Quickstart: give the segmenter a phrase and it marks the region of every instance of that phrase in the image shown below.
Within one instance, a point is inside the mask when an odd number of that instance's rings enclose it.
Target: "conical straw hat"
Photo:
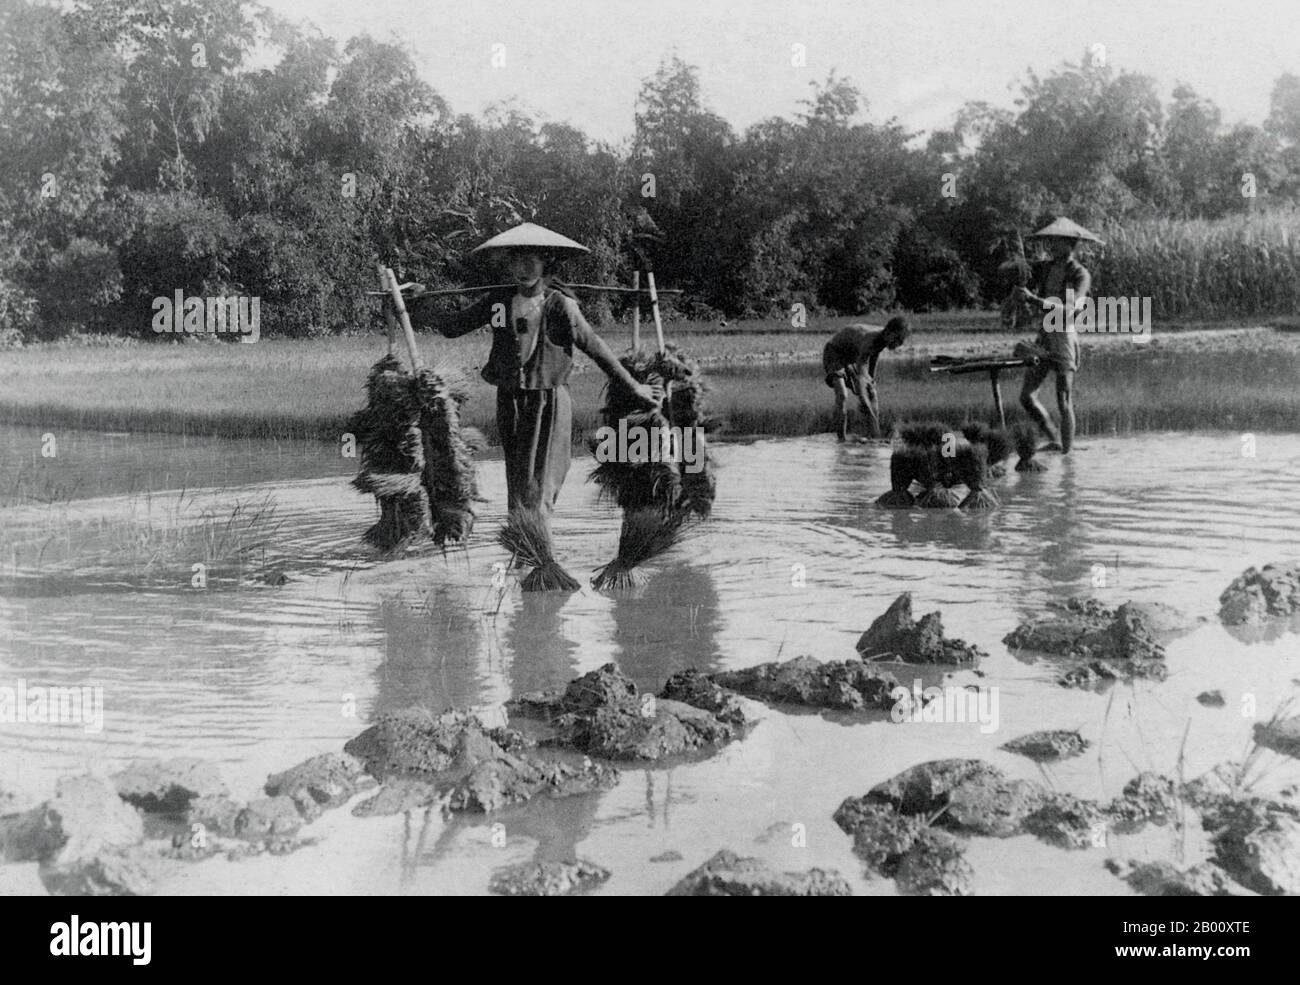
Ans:
[[[470,252],[475,253],[489,250],[519,248],[532,248],[544,252],[588,253],[588,248],[568,238],[534,223],[523,223],[493,237],[476,247]]]
[[[1061,217],[1031,235],[1035,238],[1057,237],[1078,240],[1084,240],[1101,244],[1102,242],[1096,235],[1068,218]]]

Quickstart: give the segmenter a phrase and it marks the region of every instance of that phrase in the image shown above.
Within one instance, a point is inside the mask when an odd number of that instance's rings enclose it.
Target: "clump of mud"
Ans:
[[[855,660],[824,662],[806,656],[779,663],[773,662],[713,675],[712,682],[744,695],[769,703],[800,705],[853,711],[867,709],[889,710],[895,702],[890,693],[900,684],[895,676]]]
[[[863,660],[895,661],[912,664],[973,664],[986,655],[982,650],[959,639],[944,638],[940,613],[936,611],[925,615],[918,622],[913,618],[911,593],[904,592],[877,618],[860,638],[855,647]]]
[[[488,888],[495,894],[509,896],[565,896],[583,893],[607,881],[611,873],[607,870],[588,861],[579,860],[571,862],[546,861],[526,863],[501,870],[493,874]]]
[[[1292,617],[1300,614],[1300,564],[1275,563],[1266,565],[1261,569],[1249,568],[1229,585],[1220,597],[1220,619],[1228,626],[1260,626],[1274,619]]]
[[[1293,716],[1256,724],[1253,729],[1254,739],[1257,745],[1294,758],[1300,758],[1300,716]]]
[[[838,873],[814,868],[805,873],[775,872],[758,858],[742,857],[726,849],[718,852],[701,866],[688,874],[665,895],[672,896],[852,896],[851,886]]]
[[[1107,680],[1140,678],[1163,679],[1165,675],[1165,651],[1160,639],[1189,628],[1189,621],[1171,608],[1158,604],[1127,602],[1113,610],[1092,599],[1072,598],[1064,602],[1049,603],[1050,616],[1024,622],[1004,638],[1003,643],[1011,649],[1032,651],[1079,660],[1080,664],[1067,672],[1060,681],[1064,686],[1087,687]]]
[[[1258,895],[1239,885],[1212,863],[1202,862],[1183,870],[1168,861],[1146,862],[1131,860],[1124,862],[1108,858],[1105,863],[1108,870],[1126,882],[1138,892],[1148,896],[1251,896]]]
[[[613,786],[618,780],[618,771],[585,761],[581,767],[544,759],[527,752],[529,744],[518,731],[504,728],[486,729],[476,717],[453,711],[439,716],[413,709],[385,715],[344,747],[345,752],[360,759],[368,773],[385,783],[376,797],[354,808],[354,815],[368,816],[442,803],[452,812],[491,812],[541,795],[568,796]],[[389,783],[404,781],[396,791],[387,789]]]
[[[1036,762],[1052,762],[1073,757],[1082,754],[1091,744],[1076,730],[1045,730],[1028,734],[1009,741],[1000,747],[1004,750],[1025,756]]]
[[[869,872],[894,878],[901,892],[955,894],[969,890],[970,875],[961,858],[962,836],[1006,837],[1027,833],[1062,849],[1103,848],[1111,830],[1137,831],[1149,824],[1168,825],[1185,814],[1197,817],[1210,838],[1213,855],[1185,870],[1166,862],[1107,862],[1111,871],[1140,891],[1153,895],[1284,895],[1300,893],[1300,809],[1251,794],[1240,786],[1240,771],[1227,764],[1184,785],[1157,773],[1139,773],[1110,803],[1101,803],[1005,776],[994,766],[979,760],[950,759],[921,763],[872,788],[866,795],[845,800],[833,815],[837,824],[854,838],[854,852],[866,862]]]
[[[635,685],[612,662],[573,681],[564,689],[527,695],[506,704],[510,713],[547,721],[553,733],[541,743],[572,749],[592,756],[625,761],[650,761],[719,747],[743,735],[744,717],[738,705],[691,675],[677,675],[662,696],[639,693]]]

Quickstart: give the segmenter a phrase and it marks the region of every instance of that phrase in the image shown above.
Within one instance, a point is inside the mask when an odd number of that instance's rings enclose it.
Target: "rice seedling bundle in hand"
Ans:
[[[380,507],[380,519],[362,535],[366,542],[383,551],[390,551],[428,534],[430,527],[430,506],[423,479],[425,465],[424,442],[419,423],[420,413],[411,378],[390,352],[371,367],[367,380],[367,405],[352,417],[349,426],[361,447],[360,472],[351,483],[356,490],[374,495]]]
[[[649,434],[664,434],[669,427],[680,429],[679,435],[691,434],[695,443],[695,466],[689,467],[682,454],[677,459],[636,461],[608,461],[597,464],[590,479],[600,487],[602,496],[615,501],[624,511],[617,556],[593,577],[594,588],[629,588],[644,583],[644,575],[637,570],[641,564],[669,550],[679,541],[686,521],[692,517],[708,517],[716,494],[716,481],[704,434],[709,423],[704,405],[705,385],[696,362],[669,343],[659,352],[649,353],[638,350],[625,354],[620,360],[636,382],[662,385],[666,392],[662,407],[646,410],[620,387],[609,387],[601,421],[617,433],[621,426],[646,428]]]
[[[537,509],[517,508],[511,510],[498,534],[498,543],[511,555],[512,563],[533,569],[521,582],[522,591],[549,591],[553,590],[576,591],[581,585],[559,565],[554,556],[550,531],[546,518]]]

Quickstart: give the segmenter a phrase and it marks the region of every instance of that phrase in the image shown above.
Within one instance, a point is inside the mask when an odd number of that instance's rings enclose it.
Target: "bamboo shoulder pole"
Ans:
[[[633,290],[636,294],[633,310],[632,331],[632,351],[640,350],[640,319],[641,315],[640,308],[640,273],[639,269],[633,272]]]
[[[653,271],[647,271],[648,286],[659,351],[662,355],[665,350],[665,342],[658,302],[658,298]]]
[[[410,355],[413,371],[418,373],[423,367],[419,355],[412,326],[409,317],[396,277],[391,269],[380,265],[381,282],[384,288],[388,290],[391,297],[399,319]]]

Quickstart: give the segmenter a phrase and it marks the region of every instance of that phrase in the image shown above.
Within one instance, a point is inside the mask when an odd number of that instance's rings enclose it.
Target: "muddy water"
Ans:
[[[889,486],[884,444],[839,446],[824,437],[721,446],[718,515],[695,539],[652,567],[651,582],[637,595],[526,596],[494,587],[495,531],[504,497],[501,462],[482,466],[486,509],[470,549],[375,565],[358,543],[373,507],[345,484],[348,470],[315,445],[291,449],[300,478],[266,483],[287,448],[213,443],[200,458],[230,455],[220,487],[150,496],[147,508],[180,524],[248,502],[273,502],[278,527],[231,578],[194,589],[185,555],[117,571],[103,551],[146,515],[139,495],[119,485],[100,498],[59,505],[32,503],[0,509],[0,684],[104,686],[103,731],[71,725],[0,724],[0,787],[39,799],[68,771],[110,772],[135,756],[194,755],[218,761],[236,797],[253,797],[267,774],[344,743],[378,713],[410,706],[489,706],[613,661],[646,688],[685,666],[712,670],[807,654],[826,660],[852,657],[855,638],[900,591],[912,591],[919,613],[941,608],[948,631],[990,652],[979,671],[955,671],[948,682],[997,687],[997,724],[892,724],[885,715],[792,713],[748,705],[761,722],[744,740],[708,759],[655,770],[628,769],[613,791],[444,825],[421,817],[359,820],[337,810],[303,831],[320,841],[288,857],[187,867],[164,889],[176,892],[484,892],[492,868],[536,857],[585,857],[613,870],[604,893],[660,893],[721,846],[767,858],[780,868],[836,867],[863,893],[892,894],[892,882],[866,881],[830,815],[840,801],[921,760],[969,755],[1088,797],[1112,796],[1141,768],[1193,775],[1246,751],[1255,719],[1300,692],[1300,635],[1289,632],[1258,640],[1233,637],[1214,619],[1219,591],[1245,567],[1292,554],[1299,539],[1300,437],[1259,435],[1255,458],[1243,457],[1240,433],[1090,438],[1044,475],[1010,475],[998,484],[1004,507],[987,515],[881,511],[871,501]],[[1169,646],[1169,680],[1094,693],[1057,687],[1055,665],[1012,657],[999,641],[1020,619],[1069,594],[1165,601],[1207,621]],[[1070,854],[1028,838],[970,843],[979,893],[1128,893],[1101,865],[1106,856],[1197,858],[1197,835],[1161,829]],[[569,570],[583,577],[615,553],[618,515],[597,505],[581,459],[563,493],[555,534]],[[1083,757],[1045,771],[997,747],[1015,736],[1044,727],[1078,727],[1095,746]],[[176,459],[165,438],[81,436],[86,469],[103,441],[158,466]],[[1300,778],[1291,762],[1266,754],[1259,788],[1278,789]],[[278,588],[249,581],[267,567],[286,570],[292,580]],[[1227,707],[1202,707],[1195,696],[1219,689]],[[492,822],[505,825],[505,847],[494,847]],[[682,861],[651,863],[650,857],[672,849]],[[795,825],[805,825],[806,847],[793,846]],[[30,442],[31,432],[10,432],[5,441]]]

